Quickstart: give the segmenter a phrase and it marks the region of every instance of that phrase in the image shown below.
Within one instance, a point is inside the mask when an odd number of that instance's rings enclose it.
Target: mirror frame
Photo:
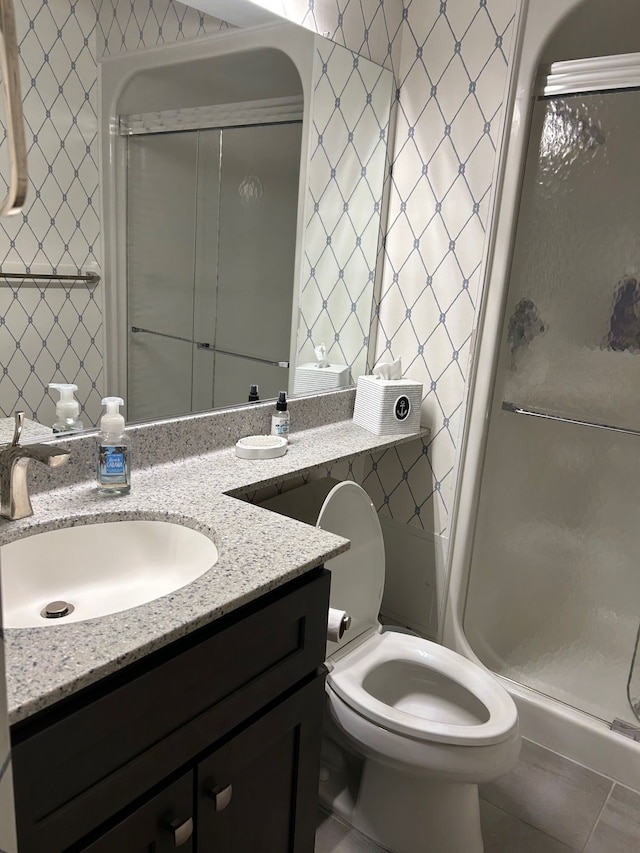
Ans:
[[[105,387],[117,387],[119,396],[127,400],[127,289],[116,284],[127,280],[127,225],[125,217],[118,217],[118,211],[126,210],[127,152],[126,138],[119,135],[117,106],[121,96],[135,76],[148,70],[204,61],[236,52],[241,41],[243,52],[267,48],[279,50],[291,60],[300,76],[304,98],[293,293],[291,310],[292,326],[289,357],[290,363],[289,386],[292,386],[292,370],[295,366],[299,317],[299,301],[304,259],[303,238],[305,229],[304,210],[308,182],[307,177],[311,142],[313,45],[316,35],[293,24],[279,22],[247,31],[230,30],[202,38],[195,42],[178,42],[147,50],[101,59],[98,63],[100,142],[101,147],[103,260],[105,341],[115,342],[105,347]]]

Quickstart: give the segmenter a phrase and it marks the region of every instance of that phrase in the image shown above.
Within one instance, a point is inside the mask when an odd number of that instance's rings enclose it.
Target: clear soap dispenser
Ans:
[[[74,393],[78,388],[77,384],[61,383],[50,383],[48,387],[52,389],[56,390],[60,393],[60,397],[56,404],[56,421],[52,427],[54,433],[76,432],[84,429],[83,422],[79,419],[80,409],[80,404],[74,397]]]
[[[99,493],[106,495],[127,495],[130,491],[130,439],[125,433],[125,419],[119,412],[119,407],[124,404],[123,399],[118,397],[106,397],[101,402],[107,408],[100,421],[100,432],[98,438],[97,481]]]

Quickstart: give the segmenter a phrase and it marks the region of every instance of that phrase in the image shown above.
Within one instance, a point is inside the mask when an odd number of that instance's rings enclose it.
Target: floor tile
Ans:
[[[585,853],[629,853],[640,849],[640,826],[637,818],[640,813],[640,794],[617,784],[611,796],[607,802],[594,832],[585,849]]]
[[[386,853],[385,849],[375,844],[364,836],[334,816],[321,811],[319,816],[316,836],[315,853]]]
[[[521,756],[515,768],[494,782],[480,786],[481,797],[494,805],[575,849],[582,850],[588,839],[603,806],[611,790],[611,781],[595,773],[529,741],[523,740]]]
[[[486,802],[481,800],[481,815],[483,838],[485,846],[485,853],[575,853],[576,849],[569,846],[540,831],[496,807]]]

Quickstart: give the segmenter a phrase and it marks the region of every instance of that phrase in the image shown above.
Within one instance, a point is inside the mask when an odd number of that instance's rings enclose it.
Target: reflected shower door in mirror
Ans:
[[[107,317],[107,373],[109,385],[128,401],[129,422],[246,403],[251,383],[259,385],[261,400],[287,388],[290,395],[343,388],[366,369],[378,253],[393,74],[345,49],[289,23],[253,29],[228,31],[191,45],[180,44],[105,60],[101,65],[103,147],[110,152],[104,177]],[[316,352],[324,345],[329,367],[319,367]]]
[[[127,296],[128,326],[127,383],[129,420],[138,421],[245,403],[251,383],[259,386],[261,397],[271,398],[289,387],[289,380],[296,223],[302,122],[287,122],[210,130],[140,134],[128,136],[127,207]],[[175,213],[167,229],[167,211]]]

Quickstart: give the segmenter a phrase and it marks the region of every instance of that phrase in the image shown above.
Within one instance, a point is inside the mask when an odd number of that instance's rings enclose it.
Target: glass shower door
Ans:
[[[493,671],[609,722],[616,718],[636,723],[626,690],[640,616],[640,526],[637,513],[640,466],[640,186],[637,178],[640,93],[636,89],[542,98],[535,103],[509,287],[500,360],[486,454],[464,623],[473,650]]]

